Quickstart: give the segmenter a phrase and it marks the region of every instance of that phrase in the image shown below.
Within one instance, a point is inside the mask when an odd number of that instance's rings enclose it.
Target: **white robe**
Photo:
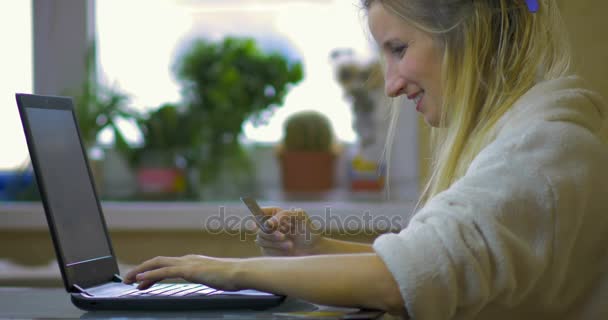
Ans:
[[[398,284],[410,316],[415,319],[535,319],[608,319],[608,108],[598,95],[584,88],[581,79],[574,76],[540,83],[523,96],[499,122],[497,138],[479,153],[464,176],[445,191],[437,195],[413,216],[408,226],[399,233],[380,236],[374,243],[374,249],[384,261]]]

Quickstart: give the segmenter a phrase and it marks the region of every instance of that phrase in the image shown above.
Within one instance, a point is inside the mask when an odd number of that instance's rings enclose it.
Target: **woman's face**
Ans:
[[[385,88],[387,96],[394,97],[404,95],[415,102],[417,111],[422,113],[427,123],[432,126],[438,126],[440,118],[440,108],[442,101],[441,88],[441,77],[440,73],[442,52],[430,35],[421,31],[394,14],[386,10],[382,4],[374,2],[369,9],[369,17],[368,21],[371,33],[381,49],[386,61],[385,80]]]

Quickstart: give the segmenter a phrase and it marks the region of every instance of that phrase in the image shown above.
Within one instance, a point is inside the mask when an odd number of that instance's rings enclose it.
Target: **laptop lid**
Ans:
[[[71,98],[21,94],[17,94],[16,99],[38,185],[65,287],[69,292],[78,292],[77,287],[86,288],[113,281],[119,273],[118,267],[108,234],[100,203],[97,194],[83,144],[81,139]]]

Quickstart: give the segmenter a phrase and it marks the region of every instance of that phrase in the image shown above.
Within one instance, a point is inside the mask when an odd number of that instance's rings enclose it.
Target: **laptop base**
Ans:
[[[261,296],[224,292],[223,294],[208,296],[180,297],[179,299],[167,299],[167,297],[125,298],[105,298],[89,297],[85,295],[77,293],[71,293],[71,300],[74,305],[82,310],[93,311],[129,310],[152,311],[224,310],[239,309],[263,310],[279,305],[285,298],[284,296],[270,295]]]

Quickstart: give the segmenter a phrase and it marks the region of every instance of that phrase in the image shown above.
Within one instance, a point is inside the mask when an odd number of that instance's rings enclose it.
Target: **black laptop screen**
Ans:
[[[97,204],[95,192],[90,178],[80,142],[77,129],[72,112],[68,110],[29,108],[25,108],[31,130],[32,140],[38,163],[47,198],[47,204],[55,224],[57,239],[61,248],[66,266],[110,256],[111,251]]]

